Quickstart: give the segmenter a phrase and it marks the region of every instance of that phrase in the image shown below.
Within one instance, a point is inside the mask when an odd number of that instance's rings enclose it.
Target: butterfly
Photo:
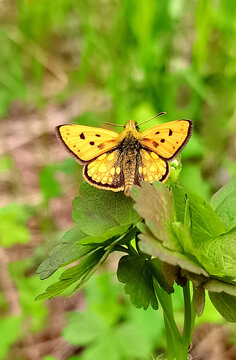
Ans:
[[[126,196],[130,196],[130,190],[133,185],[139,185],[142,180],[152,183],[154,180],[165,182],[169,175],[170,171],[168,162],[174,158],[181,151],[188,141],[191,135],[192,129],[192,121],[183,119],[154,126],[140,133],[139,128],[136,122],[132,120],[127,121],[123,131],[119,134],[115,132],[102,128],[97,128],[81,125],[71,125],[69,124],[57,126],[56,131],[58,139],[64,144],[67,149],[75,158],[79,164],[84,165],[83,172],[84,179],[90,184],[100,189],[111,190],[115,192],[124,191]],[[161,113],[155,116],[156,117],[166,113]]]

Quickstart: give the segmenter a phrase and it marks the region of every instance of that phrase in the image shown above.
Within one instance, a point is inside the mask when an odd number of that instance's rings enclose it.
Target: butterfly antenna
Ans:
[[[166,112],[162,112],[149,119],[139,124],[138,125],[138,126],[143,124],[149,121],[153,120],[153,119],[166,114]]]
[[[106,125],[116,126],[121,127],[126,127],[124,125],[118,124],[114,124],[109,122],[105,122]]]

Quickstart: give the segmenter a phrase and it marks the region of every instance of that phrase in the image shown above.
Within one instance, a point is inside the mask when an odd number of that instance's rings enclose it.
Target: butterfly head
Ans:
[[[125,129],[127,132],[130,131],[132,132],[139,131],[139,126],[138,128],[137,122],[136,122],[133,120],[129,120],[126,122]]]

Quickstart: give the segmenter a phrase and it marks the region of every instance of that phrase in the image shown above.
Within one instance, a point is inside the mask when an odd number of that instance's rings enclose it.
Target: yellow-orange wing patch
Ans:
[[[159,181],[164,182],[167,180],[169,173],[169,166],[167,162],[159,157],[156,153],[141,148],[140,153],[141,157],[138,166],[139,181],[143,180],[148,182],[151,183],[154,181]]]
[[[185,146],[189,139],[191,135],[192,129],[192,120],[177,120],[170,122],[164,124],[158,125],[144,131],[141,135],[140,141],[143,147],[150,149],[163,158],[169,160],[173,159],[181,150]]]
[[[71,154],[75,157],[78,162],[83,165],[91,160],[112,149],[116,147],[118,143],[118,139],[119,135],[115,132],[100,128],[96,128],[87,126],[79,125],[71,125],[62,125],[57,127],[56,130],[58,138],[62,141]]]
[[[119,152],[119,150],[113,150],[101,155],[87,164],[83,170],[83,175],[86,181],[97,188],[116,191],[120,191],[124,190],[124,176],[122,168],[121,159]]]

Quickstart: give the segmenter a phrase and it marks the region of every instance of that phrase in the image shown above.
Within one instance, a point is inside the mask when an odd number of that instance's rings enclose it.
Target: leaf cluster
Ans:
[[[236,292],[235,280],[236,276],[236,242],[235,202],[231,201],[236,195],[236,182],[233,180],[213,196],[210,207],[200,196],[190,192],[186,192],[181,186],[175,185],[170,189],[158,182],[153,184],[143,183],[141,187],[133,187],[132,196],[135,202],[135,209],[145,222],[138,223],[138,227],[141,232],[139,238],[142,251],[163,261],[162,270],[166,281],[171,285],[175,282],[182,286],[189,280],[193,282],[195,309],[200,316],[204,308],[205,296],[205,290],[209,291],[210,299],[218,311],[229,321],[236,321],[236,313],[234,307]]]
[[[121,193],[115,193],[98,190],[85,183],[81,186],[80,196],[74,200],[73,218],[77,225],[64,235],[59,245],[51,251],[50,257],[41,264],[38,269],[41,279],[46,279],[59,268],[71,264],[60,276],[59,281],[49,286],[44,293],[38,296],[36,300],[50,299],[60,294],[69,288],[71,294],[78,290],[91,276],[113,251],[118,251],[126,253],[119,261],[117,273],[119,281],[125,284],[125,292],[130,295],[131,302],[138,308],[146,309],[150,306],[154,309],[158,309],[158,300],[155,288],[155,281],[169,294],[174,291],[174,282],[184,287],[187,281],[191,281],[193,285],[195,309],[199,316],[203,311],[205,300],[205,290],[209,291],[210,299],[218,311],[229,321],[236,321],[236,314],[232,305],[236,295],[236,289],[234,280],[236,276],[235,268],[236,252],[235,240],[236,232],[234,213],[234,205],[230,200],[235,194],[236,189],[234,180],[212,197],[211,205],[206,203],[200,196],[190,192],[175,184],[169,188],[158,182],[151,184],[143,182],[141,187],[132,187],[131,198],[127,198]]]
[[[58,268],[73,264],[61,274],[59,281],[49,286],[46,291],[38,296],[36,300],[50,299],[60,294],[73,285],[72,294],[78,290],[90,277],[105,260],[111,252],[115,251],[121,244],[126,244],[135,236],[136,230],[135,225],[139,218],[137,214],[132,207],[132,199],[125,197],[122,193],[116,194],[96,189],[85,183],[81,186],[79,197],[74,200],[73,205],[74,205],[73,218],[76,222],[76,226],[62,237],[61,243],[54,248],[47,259],[40,265],[37,271],[40,275],[41,280],[50,277]]]

